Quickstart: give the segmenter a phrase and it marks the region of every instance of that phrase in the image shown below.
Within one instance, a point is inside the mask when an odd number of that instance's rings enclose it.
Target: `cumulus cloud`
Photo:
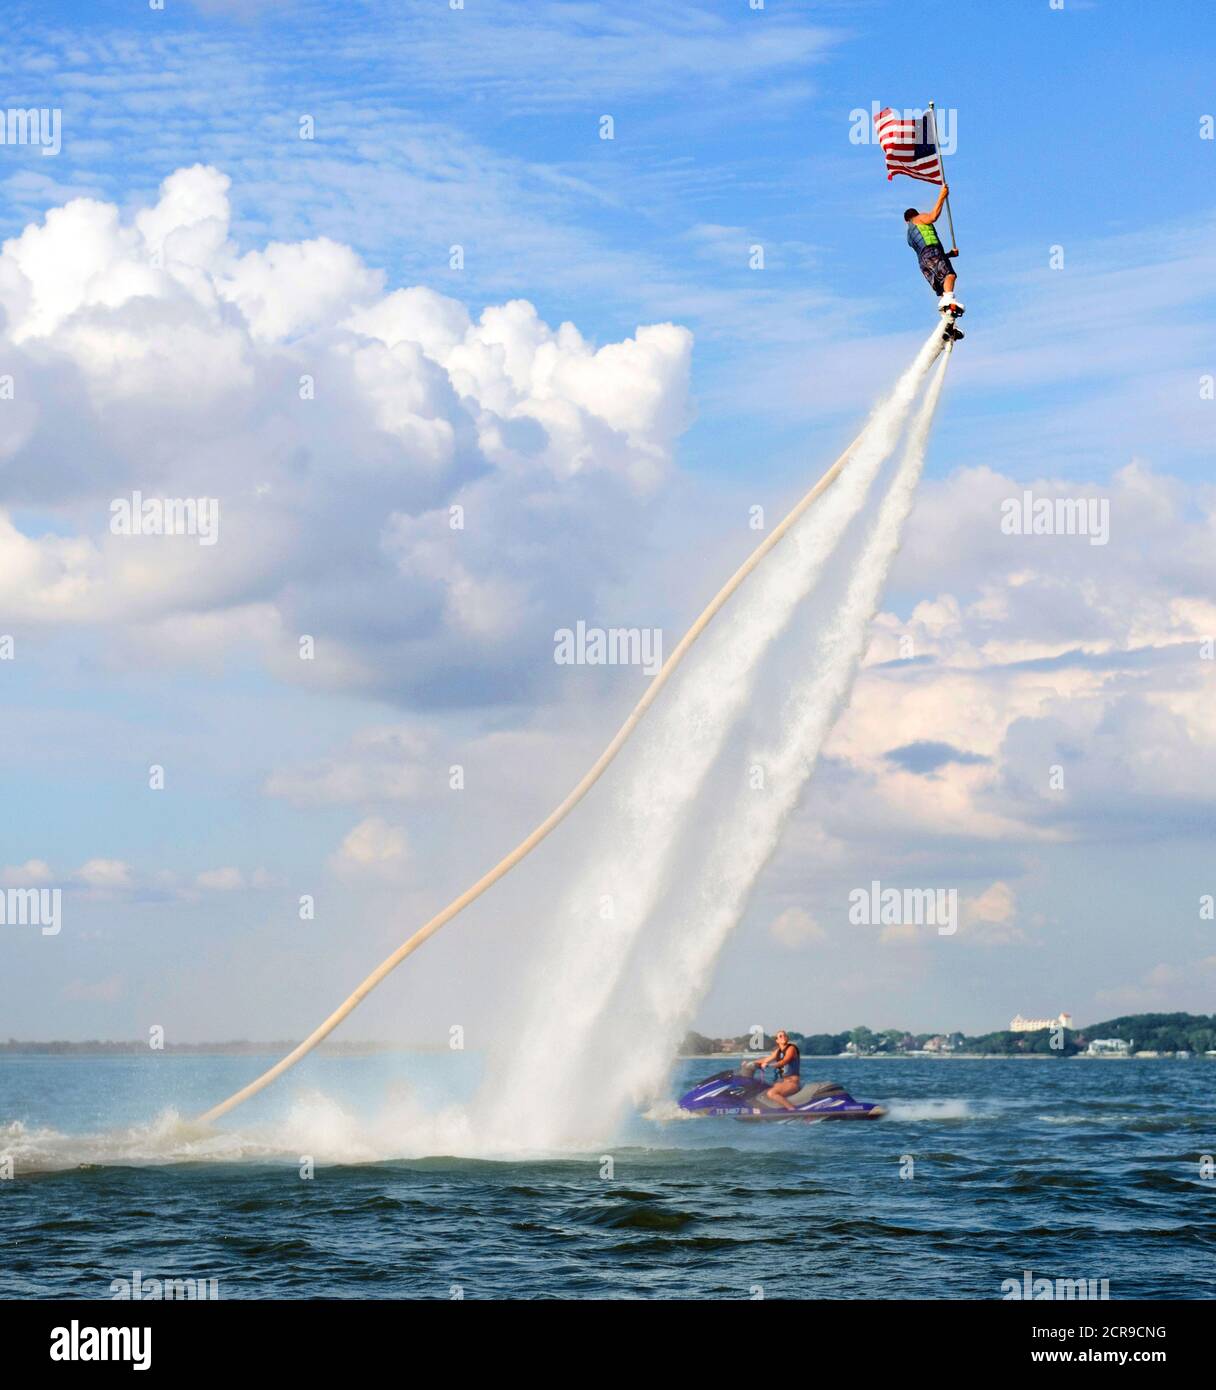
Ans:
[[[21,865],[0,869],[0,887],[33,887],[59,884],[85,890],[87,894],[108,898],[123,897],[154,901],[169,899],[197,902],[200,892],[230,892],[243,889],[261,890],[281,885],[278,878],[261,866],[248,872],[232,865],[197,871],[191,878],[166,869],[151,870],[118,859],[94,857],[60,876],[46,861],[32,859]]]
[[[73,875],[76,880],[88,888],[96,890],[124,890],[133,886],[133,876],[131,866],[120,860],[100,858],[92,858],[80,866]]]
[[[828,746],[842,794],[825,814],[829,830],[866,839],[910,828],[922,843],[945,836],[957,841],[1034,844],[1096,837],[1191,832],[1216,809],[1216,713],[1208,696],[1213,662],[1204,658],[1204,641],[1212,629],[1210,537],[1216,522],[1216,499],[1208,487],[1188,487],[1135,462],[1118,470],[1108,488],[1075,488],[1057,478],[1030,485],[1044,497],[1097,495],[1110,501],[1111,543],[1092,547],[1083,535],[1013,536],[1000,532],[1001,501],[1021,496],[1023,486],[986,468],[960,470],[947,479],[926,484],[913,514],[894,589],[914,596],[903,614],[888,609],[877,618],[869,657],[849,707]]]
[[[16,396],[0,425],[0,601],[26,629],[106,625],[124,663],[210,661],[216,648],[251,650],[280,678],[316,688],[369,690],[405,703],[512,699],[555,681],[548,643],[572,606],[590,618],[629,557],[621,544],[670,470],[674,445],[686,423],[691,334],[674,324],[642,325],[626,340],[593,345],[570,322],[551,328],[524,299],[486,307],[475,320],[463,304],[421,286],[384,293],[383,274],[328,237],[240,250],[231,239],[228,177],[199,164],[168,176],[155,203],[125,219],[114,204],[75,197],[5,243],[0,258],[0,305]],[[144,497],[211,498],[219,504],[219,543],[201,547],[192,536],[115,536],[108,525],[111,502],[138,492]],[[11,515],[20,506],[57,517],[54,529],[18,528]],[[300,660],[301,637],[314,639],[314,659]]]
[[[779,944],[790,949],[798,949],[808,944],[827,940],[827,933],[806,910],[795,907],[783,911],[770,925],[770,934]]]
[[[408,837],[404,829],[374,815],[365,819],[351,829],[330,861],[331,868],[341,876],[394,880],[402,878],[410,868],[411,861]]]
[[[960,905],[962,926],[967,929],[966,938],[988,945],[1010,944],[1024,940],[1024,935],[1016,924],[1017,908],[1015,892],[1007,882],[997,881],[977,895],[963,899]]]
[[[31,859],[19,866],[9,866],[0,871],[0,887],[33,887],[52,883],[53,875],[49,865],[43,860]]]

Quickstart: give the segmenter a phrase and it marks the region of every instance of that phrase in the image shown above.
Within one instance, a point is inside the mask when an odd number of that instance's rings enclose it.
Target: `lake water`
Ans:
[[[524,1133],[503,1153],[478,1136],[475,1096],[480,1072],[477,1058],[396,1053],[364,1057],[313,1057],[287,1080],[207,1133],[180,1124],[259,1072],[270,1056],[0,1058],[0,1163],[10,1155],[16,1176],[0,1183],[0,1297],[109,1297],[115,1279],[216,1279],[220,1298],[561,1297],[624,1298],[873,1298],[1000,1298],[1005,1278],[1108,1279],[1110,1298],[1216,1298],[1216,1180],[1204,1177],[1203,1155],[1216,1156],[1216,1064],[1205,1061],[803,1060],[808,1078],[840,1080],[857,1097],[884,1102],[892,1113],[881,1122],[759,1125],[682,1116],[673,1102],[683,1088],[723,1065],[705,1060],[678,1063],[668,1101],[631,1117],[612,1141],[588,1153],[530,1154]]]

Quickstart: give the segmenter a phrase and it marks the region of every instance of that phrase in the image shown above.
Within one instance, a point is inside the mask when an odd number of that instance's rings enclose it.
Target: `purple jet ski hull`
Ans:
[[[855,1099],[836,1083],[810,1083],[789,1098],[794,1110],[788,1110],[765,1097],[770,1083],[745,1072],[724,1071],[700,1082],[679,1099],[681,1108],[693,1113],[755,1121],[878,1119],[887,1112],[881,1105]]]

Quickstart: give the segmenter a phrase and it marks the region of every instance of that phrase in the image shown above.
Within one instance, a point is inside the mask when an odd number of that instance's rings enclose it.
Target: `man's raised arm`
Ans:
[[[915,223],[922,225],[935,223],[941,213],[949,192],[948,185],[943,185],[932,211],[925,213],[919,213],[911,219]]]

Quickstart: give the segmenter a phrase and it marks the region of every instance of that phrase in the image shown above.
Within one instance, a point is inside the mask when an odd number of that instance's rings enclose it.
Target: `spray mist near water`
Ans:
[[[862,507],[881,466],[894,451],[920,386],[941,349],[936,333],[872,415],[830,504],[808,515],[761,571],[746,600],[731,609],[632,751],[612,806],[613,820],[604,838],[590,841],[585,865],[557,920],[557,931],[532,1006],[519,1031],[527,1046],[486,1089],[487,1097],[509,1097],[509,1112],[489,1109],[490,1133],[501,1142],[526,1138],[529,1147],[560,1148],[604,1138],[626,1105],[658,1092],[680,1038],[707,986],[715,959],[742,912],[851,689],[912,501],[948,359],[943,354],[909,432],[904,455],[856,562],[843,600],[820,628],[817,644],[781,711],[773,741],[746,760],[766,768],[769,790],[759,796],[736,778],[730,796],[699,796],[754,693],[764,659],[779,640]],[[544,1056],[543,1082],[536,1085],[535,1056]]]

